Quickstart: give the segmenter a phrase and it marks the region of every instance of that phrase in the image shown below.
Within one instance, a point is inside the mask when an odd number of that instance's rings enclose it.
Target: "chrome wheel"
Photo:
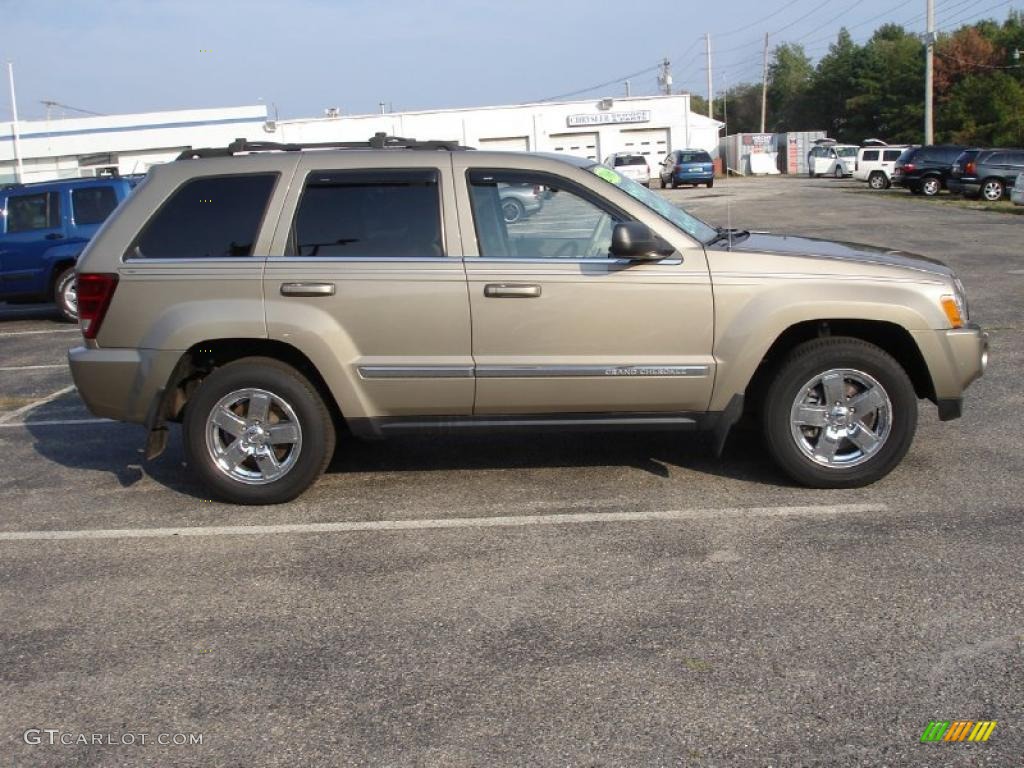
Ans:
[[[857,466],[871,459],[883,446],[891,434],[893,410],[889,396],[876,379],[861,371],[850,369],[831,369],[814,377],[801,388],[791,408],[790,423],[792,437],[801,452],[816,464],[833,468],[845,468]]]
[[[233,391],[221,398],[210,411],[206,420],[206,447],[215,466],[233,480],[249,485],[263,485],[282,479],[295,465],[302,449],[302,428],[292,406],[281,397],[263,389],[249,388]]]
[[[985,199],[990,202],[998,202],[1003,196],[1003,185],[998,181],[987,181],[982,188],[982,194]]]
[[[941,184],[939,180],[934,178],[927,178],[922,185],[922,190],[925,195],[930,196],[938,195],[941,189]]]
[[[884,175],[875,172],[869,179],[869,186],[875,190],[881,190],[885,188],[886,181]]]
[[[77,290],[76,281],[73,276],[71,279],[66,281],[62,291],[62,299],[64,307],[72,314],[76,316],[78,311],[77,296]]]

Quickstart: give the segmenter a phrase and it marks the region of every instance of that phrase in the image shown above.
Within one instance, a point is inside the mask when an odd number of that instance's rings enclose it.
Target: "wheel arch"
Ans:
[[[744,391],[744,401],[748,410],[759,410],[762,397],[772,376],[791,351],[804,342],[823,337],[851,337],[872,343],[891,355],[906,371],[918,397],[935,401],[935,389],[930,370],[922,353],[909,331],[897,323],[879,320],[867,320],[843,318],[823,318],[802,321],[789,326],[775,338],[759,362]]]
[[[159,423],[148,425],[152,430],[164,421],[180,422],[186,404],[204,378],[215,369],[244,358],[253,357],[269,357],[290,365],[306,378],[317,391],[331,414],[336,427],[344,426],[342,406],[317,367],[307,355],[294,346],[278,340],[254,338],[217,338],[198,342],[182,353],[165,386],[155,419]]]

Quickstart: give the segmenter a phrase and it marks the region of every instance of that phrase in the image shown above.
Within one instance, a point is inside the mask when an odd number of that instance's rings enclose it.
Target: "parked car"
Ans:
[[[625,152],[610,154],[604,161],[605,165],[613,168],[627,177],[645,186],[650,186],[650,169],[646,157],[639,154]]]
[[[933,196],[937,195],[946,188],[953,164],[962,152],[969,148],[962,145],[927,145],[906,149],[897,161],[892,174],[892,183],[907,189],[912,193]]]
[[[808,155],[808,172],[810,177],[815,178],[826,175],[842,178],[852,175],[857,154],[858,147],[851,145],[839,144],[831,140],[817,140],[817,144]]]
[[[698,149],[683,149],[670,152],[662,162],[659,173],[661,189],[670,186],[674,189],[685,184],[696,186],[703,184],[710,188],[714,186],[714,166],[712,158],[707,151]]]
[[[821,488],[859,487],[887,475],[906,454],[914,434],[920,397],[936,402],[940,420],[960,417],[963,392],[986,369],[988,336],[970,321],[963,286],[947,265],[893,249],[715,228],[609,167],[579,157],[464,151],[452,144],[375,137],[365,150],[268,151],[288,146],[238,141],[227,148],[189,151],[178,161],[158,166],[88,246],[79,263],[79,303],[84,344],[68,351],[72,377],[84,402],[95,415],[146,425],[148,459],[166,446],[168,422],[181,422],[188,466],[220,498],[253,505],[291,500],[313,483],[333,456],[337,428],[370,438],[406,433],[544,429],[706,429],[717,452],[743,413],[759,414],[769,456],[798,483]],[[507,228],[501,220],[501,184],[543,185],[554,192],[529,228]]]
[[[545,199],[545,190],[540,185],[526,184],[509,184],[501,187],[500,191],[501,209],[505,223],[516,223],[541,210]]]
[[[983,150],[967,150],[958,157],[952,168],[948,186],[951,192],[958,192],[967,197],[980,197],[990,202],[1000,201],[1015,184],[1017,179],[1024,171],[1024,149],[985,149]]]
[[[1015,205],[1024,206],[1024,173],[1018,174],[1018,175],[1018,176],[1015,184],[1011,192],[1011,200]]]
[[[54,301],[63,317],[72,321],[77,321],[77,300],[74,276],[75,263],[85,245],[117,205],[128,196],[137,181],[128,178],[105,177],[22,184],[8,184],[0,189],[0,209],[3,213],[0,225],[0,301]]]
[[[891,176],[896,163],[906,146],[863,146],[858,149],[853,175],[855,179],[867,182],[870,188],[877,190],[888,189],[891,185]]]

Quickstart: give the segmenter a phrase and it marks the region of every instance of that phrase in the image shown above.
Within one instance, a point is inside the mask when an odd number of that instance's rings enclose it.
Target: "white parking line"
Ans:
[[[0,367],[0,372],[10,372],[36,370],[63,369],[69,368],[65,362],[60,364],[33,365],[21,366],[14,366]]]
[[[0,429],[9,428],[26,428],[89,424],[114,424],[121,423],[111,419],[101,418],[87,418],[83,419],[51,420],[43,420],[28,422],[23,421],[15,422],[4,422],[0,423]]]
[[[202,526],[166,528],[106,529],[52,531],[22,531],[0,532],[0,541],[150,538],[246,535],[395,531],[434,529],[508,527],[597,523],[617,523],[698,520],[725,516],[743,518],[747,517],[770,518],[833,516],[888,511],[885,504],[852,504],[848,505],[764,507],[756,508],[719,508],[629,512],[583,513],[472,518],[428,519],[411,519],[376,521],[242,526]]]
[[[0,424],[4,424],[12,422],[25,414],[38,407],[57,399],[65,394],[75,390],[75,386],[71,385],[8,413],[0,416]]]
[[[70,329],[54,329],[36,330],[22,331],[0,332],[0,337],[5,337],[27,335],[66,333],[81,333],[80,328],[72,328]]]

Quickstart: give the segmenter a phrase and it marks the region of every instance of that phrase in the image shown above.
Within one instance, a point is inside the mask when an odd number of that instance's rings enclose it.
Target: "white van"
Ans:
[[[861,147],[857,152],[856,163],[853,175],[855,179],[867,182],[871,189],[882,190],[890,187],[892,174],[896,162],[907,146],[874,145]]]
[[[813,178],[828,175],[838,178],[843,178],[852,175],[856,159],[858,147],[852,145],[838,144],[832,139],[822,139],[815,142],[816,146],[812,149],[808,156],[808,174]]]

